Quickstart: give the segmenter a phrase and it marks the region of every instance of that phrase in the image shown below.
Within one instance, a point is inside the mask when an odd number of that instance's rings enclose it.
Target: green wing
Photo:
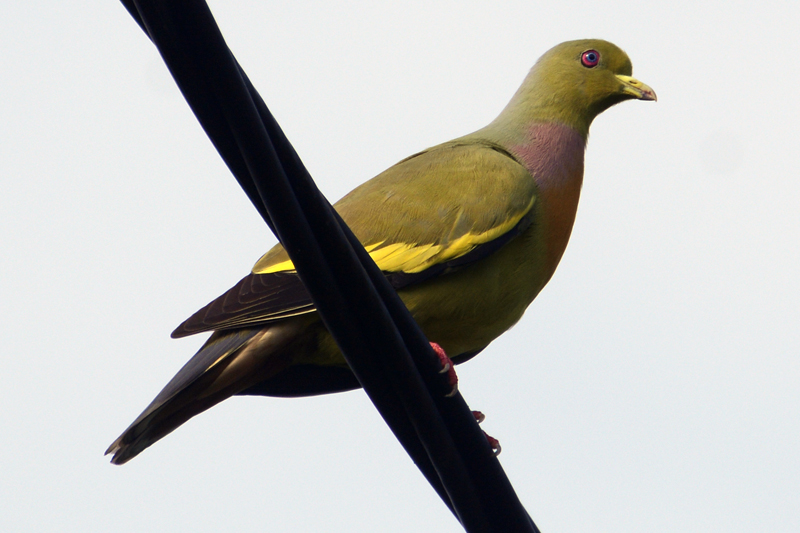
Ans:
[[[510,154],[501,147],[489,142],[465,142],[453,141],[416,154],[400,162],[354,190],[334,206],[396,289],[440,275],[488,256],[531,224],[536,195],[534,180],[525,168]],[[193,315],[173,332],[174,338],[204,331],[252,326],[315,311],[314,306],[283,247],[278,244],[257,262],[251,273],[230,290]]]

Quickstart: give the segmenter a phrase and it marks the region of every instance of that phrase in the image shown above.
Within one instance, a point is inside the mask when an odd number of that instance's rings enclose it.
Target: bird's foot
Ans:
[[[429,342],[434,352],[437,356],[442,366],[439,374],[446,374],[448,384],[451,390],[446,395],[446,397],[453,397],[458,391],[458,378],[452,361],[441,347],[436,342]]]
[[[484,435],[492,450],[495,456],[499,455],[501,451],[501,447],[499,441],[489,435],[484,431]],[[482,423],[486,418],[484,414],[480,411],[472,411],[473,416],[478,424]]]
[[[499,441],[489,435],[484,431],[484,434],[491,448],[494,455],[497,456],[501,453],[501,447]]]

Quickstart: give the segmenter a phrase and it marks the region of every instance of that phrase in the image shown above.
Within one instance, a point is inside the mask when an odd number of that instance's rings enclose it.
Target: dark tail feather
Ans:
[[[115,464],[123,464],[194,416],[233,395],[277,373],[287,365],[286,358],[275,354],[292,336],[293,328],[284,322],[268,328],[240,330],[229,332],[215,332],[191,360],[185,365],[141,414],[106,451],[106,455],[113,454],[111,462]]]

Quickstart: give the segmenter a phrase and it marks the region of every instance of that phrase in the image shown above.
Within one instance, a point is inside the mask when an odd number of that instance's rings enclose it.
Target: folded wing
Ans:
[[[532,176],[511,154],[493,143],[453,141],[411,156],[354,190],[334,206],[396,289],[451,272],[489,255],[526,229],[532,221],[537,191]],[[251,272],[232,288],[190,317],[171,334],[174,338],[206,331],[252,327],[315,311],[313,303],[282,246],[277,245],[258,261]]]

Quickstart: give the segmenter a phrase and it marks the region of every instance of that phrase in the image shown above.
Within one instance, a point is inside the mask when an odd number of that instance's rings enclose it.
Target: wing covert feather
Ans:
[[[533,178],[521,163],[500,146],[487,142],[465,142],[453,141],[416,154],[400,162],[354,190],[334,205],[337,210],[396,288],[429,278],[488,255],[529,226],[536,197],[536,188]],[[256,263],[251,273],[230,290],[193,315],[173,332],[173,338],[204,331],[250,326],[315,311],[314,306],[284,249],[278,244]]]

